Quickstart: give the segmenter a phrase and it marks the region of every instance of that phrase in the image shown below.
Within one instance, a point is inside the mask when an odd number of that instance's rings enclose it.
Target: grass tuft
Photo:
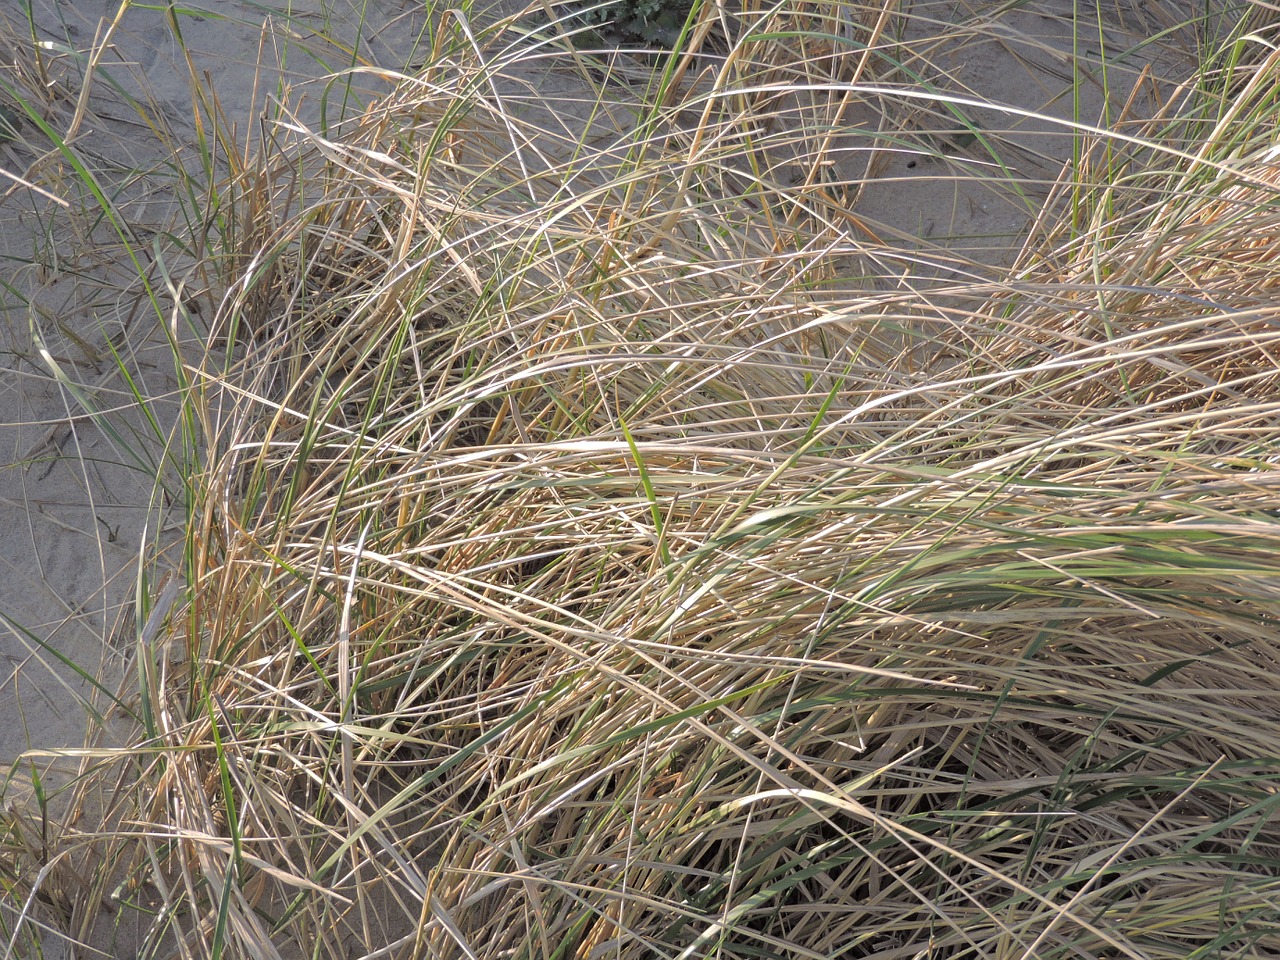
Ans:
[[[64,907],[73,937],[138,916],[138,955],[524,958],[1211,957],[1277,953],[1277,577],[1274,142],[1275,55],[1253,53],[1210,63],[1141,134],[1083,139],[1017,267],[905,294],[873,282],[850,294],[849,264],[873,271],[920,254],[881,240],[820,171],[843,111],[882,102],[897,75],[864,54],[841,56],[842,81],[816,82],[804,30],[746,32],[702,75],[678,48],[643,93],[594,74],[582,51],[496,29],[469,34],[461,17],[445,21],[420,71],[398,74],[355,66],[351,81],[394,84],[363,110],[321,125],[288,119],[219,186],[224,241],[207,355],[181,354],[204,456],[190,488],[183,572],[140,619],[134,737],[127,748],[88,748],[79,789],[99,797],[100,829],[83,833],[10,814],[2,879],[19,909],[0,914],[14,952]],[[529,72],[553,55],[566,71],[584,69],[577,137],[557,126]],[[854,27],[888,50],[894,7]],[[775,173],[798,162],[806,175],[784,185]]]

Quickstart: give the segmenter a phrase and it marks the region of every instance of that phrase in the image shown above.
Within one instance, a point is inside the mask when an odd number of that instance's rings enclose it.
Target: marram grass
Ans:
[[[1280,731],[1274,270],[1264,251],[1280,234],[1270,208],[1275,58],[1205,79],[1181,110],[1215,94],[1248,115],[1248,132],[1195,165],[1167,154],[1135,155],[1133,202],[1120,175],[1064,205],[1097,224],[1064,224],[999,284],[950,290],[932,315],[891,294],[824,293],[838,264],[879,253],[819,192],[791,196],[743,162],[749,112],[679,134],[674,111],[585,144],[547,143],[486,66],[450,54],[341,130],[274,143],[223,195],[235,198],[227,286],[210,337],[224,349],[190,368],[208,433],[208,460],[191,507],[184,586],[166,590],[140,634],[136,745],[91,753],[81,789],[100,798],[101,831],[58,833],[43,854],[34,821],[13,816],[7,843],[49,866],[4,879],[24,905],[3,915],[14,950],[39,940],[40,887],[96,891],[75,916],[86,932],[140,913],[139,956],[485,958],[1258,958],[1280,953]]]

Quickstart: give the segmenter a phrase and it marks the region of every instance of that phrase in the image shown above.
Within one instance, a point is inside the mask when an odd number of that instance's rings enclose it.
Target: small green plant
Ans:
[[[643,43],[670,47],[677,41],[692,9],[692,0],[608,0],[604,3],[584,6],[572,15],[573,21],[593,28],[606,38],[623,43]]]

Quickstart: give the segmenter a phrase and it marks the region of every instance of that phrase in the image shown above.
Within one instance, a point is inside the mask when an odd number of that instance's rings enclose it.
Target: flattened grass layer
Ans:
[[[1272,125],[1259,121],[1238,150],[1190,173],[1202,200],[1177,187],[1128,215],[1129,232],[1064,235],[972,312],[946,307],[947,327],[893,295],[835,296],[821,282],[868,249],[822,194],[782,233],[780,211],[796,198],[754,173],[730,127],[612,126],[600,140],[557,145],[522,117],[500,68],[444,58],[344,129],[277,144],[238,185],[235,272],[214,326],[231,359],[190,372],[206,389],[210,452],[187,543],[189,594],[139,648],[144,731],[122,761],[109,836],[93,839],[93,870],[121,881],[119,899],[155,915],[145,950],[175,937],[191,955],[384,955],[430,957],[1203,957],[1277,953],[1277,542],[1270,258],[1237,252],[1274,242],[1274,219],[1253,201]],[[1077,196],[1075,208],[1108,224],[1115,197],[1105,189]],[[1266,89],[1267,60],[1252,86],[1223,88],[1240,102]],[[1260,211],[1236,229],[1223,203]]]

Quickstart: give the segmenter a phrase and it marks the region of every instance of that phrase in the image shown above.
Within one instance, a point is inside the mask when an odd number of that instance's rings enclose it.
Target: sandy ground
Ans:
[[[155,486],[177,411],[171,353],[155,312],[140,296],[126,256],[112,230],[83,220],[15,186],[0,204],[0,255],[6,265],[0,345],[0,591],[0,717],[0,759],[7,768],[24,751],[80,745],[85,734],[88,704],[116,691],[137,626],[134,609],[140,557],[181,538],[181,521]],[[180,276],[184,257],[172,242],[148,243],[173,226],[175,178],[159,168],[173,153],[131,114],[125,94],[156,103],[176,143],[194,144],[197,134],[189,71],[163,11],[132,8],[112,28],[117,2],[36,2],[35,22],[43,42],[87,53],[107,39],[77,144],[119,182],[103,184],[114,195],[127,195],[126,212],[165,311],[172,305],[163,280],[167,269]],[[422,24],[395,2],[372,4],[361,35],[354,11],[318,1],[292,4],[292,17],[273,21],[254,3],[210,2],[208,15],[188,14],[178,24],[197,73],[216,94],[226,122],[241,140],[272,99],[307,102],[308,81],[351,65],[350,51],[324,40],[324,35],[353,44],[366,61],[405,63]],[[51,96],[50,117],[66,117],[80,92],[78,68],[70,57],[53,58],[51,73],[62,81]],[[3,148],[3,168],[34,180],[46,167],[35,135]],[[77,389],[101,410],[99,418],[88,417],[75,394]],[[111,345],[123,351],[126,378],[111,357]],[[11,16],[6,33],[20,35],[27,24]],[[195,169],[199,153],[188,149],[184,160]],[[150,398],[146,412],[138,405],[138,395]],[[156,171],[146,183],[137,171]]]
[[[130,688],[124,665],[139,628],[135,614],[140,557],[180,542],[182,527],[154,476],[178,483],[160,467],[177,410],[171,355],[155,312],[140,301],[120,245],[106,225],[81,222],[16,185],[0,203],[3,323],[0,327],[0,748],[0,763],[19,772],[5,798],[20,799],[32,762],[47,769],[51,752],[83,743],[89,711],[102,708],[106,693]],[[834,178],[865,178],[865,187],[850,198],[857,216],[908,251],[916,251],[873,282],[914,284],[1013,263],[1046,190],[1071,152],[1071,137],[1030,112],[1093,125],[1146,115],[1195,61],[1190,40],[1142,46],[1175,16],[1174,4],[1104,4],[1102,24],[1073,72],[1072,0],[1041,0],[1021,5],[972,3],[978,10],[1014,7],[997,16],[972,16],[967,36],[935,47],[922,89],[969,97],[979,129],[999,131],[1019,189],[975,140],[953,133],[922,96],[915,116],[894,118],[905,133],[876,141],[883,122],[870,108],[851,111]],[[166,310],[171,304],[156,257],[170,270],[182,267],[176,244],[162,239],[176,208],[171,194],[131,174],[164,162],[172,151],[131,113],[123,94],[154,99],[178,143],[197,139],[189,69],[162,10],[133,8],[115,26],[116,0],[35,0],[35,22],[62,82],[49,116],[66,119],[81,93],[73,58],[56,54],[63,47],[85,56],[106,40],[77,145],[100,159],[108,190],[129,198],[130,229],[154,255],[149,266]],[[420,5],[394,0],[293,0],[291,19],[271,21],[268,4],[205,0],[186,4],[178,25],[198,76],[215,92],[226,122],[239,132],[254,129],[269,98],[315,104],[322,88],[309,80],[351,64],[351,52],[324,36],[353,43],[364,60],[397,68],[412,62],[423,25]],[[0,165],[15,176],[38,175],[42,157],[34,139],[0,146]],[[529,81],[560,103],[573,93],[573,78],[531,74]],[[916,3],[915,10],[933,17],[958,18],[960,4]],[[127,379],[111,359],[110,344],[120,350]],[[10,11],[9,33],[28,27]],[[89,397],[101,413],[87,417],[82,398]]]

